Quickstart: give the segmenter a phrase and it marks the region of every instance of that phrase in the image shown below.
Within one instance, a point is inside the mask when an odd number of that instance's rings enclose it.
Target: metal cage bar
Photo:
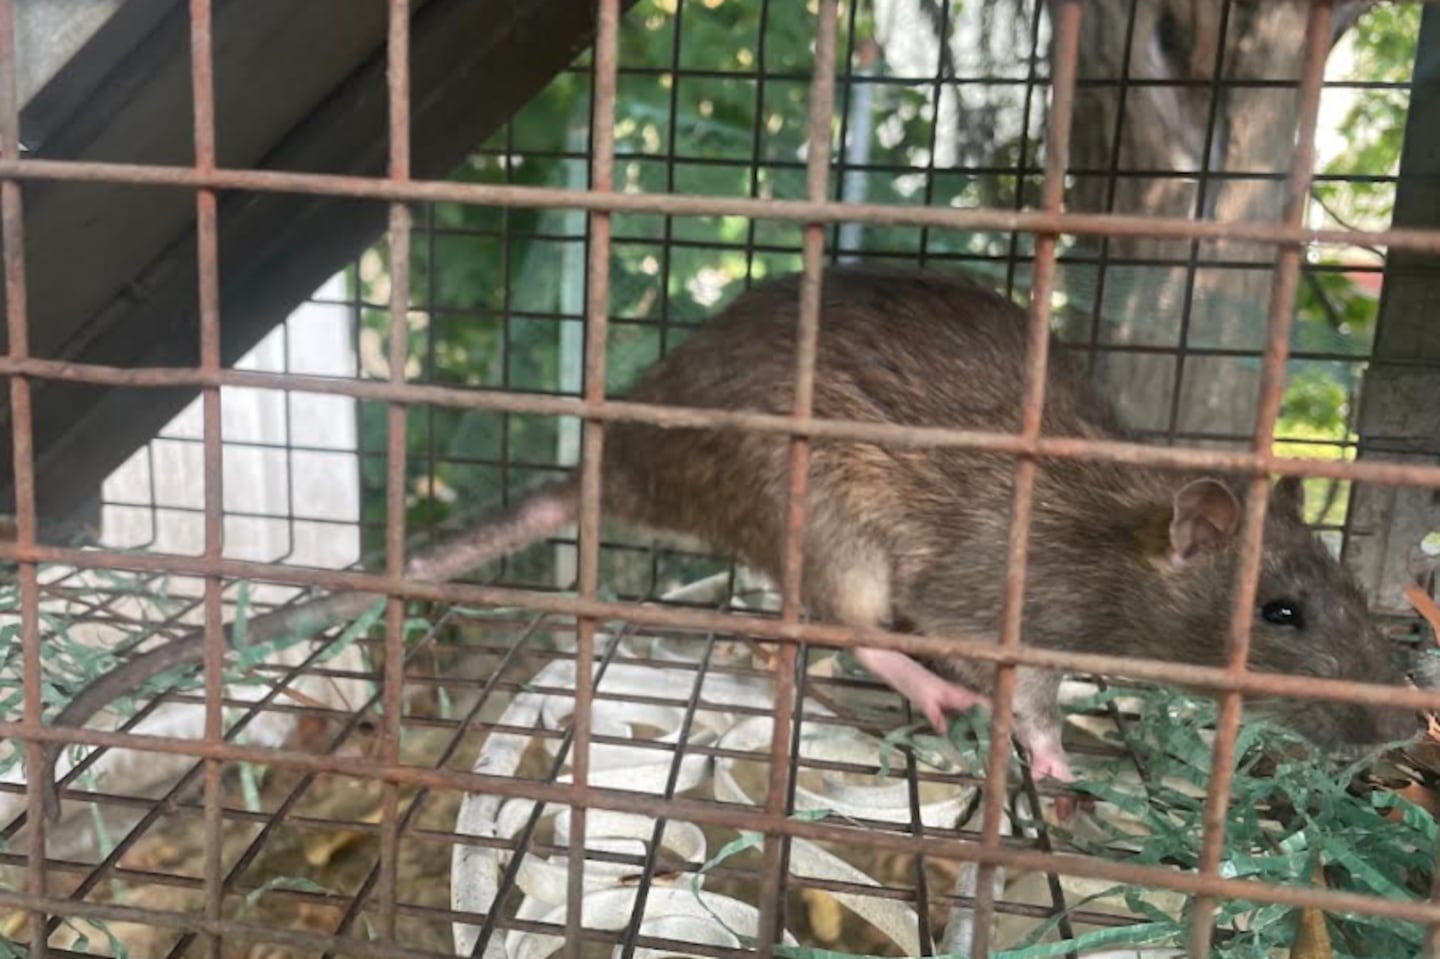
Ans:
[[[382,178],[253,169],[219,169],[206,175],[191,167],[42,159],[0,161],[0,177],[21,181],[91,182],[188,189],[290,193],[399,202],[442,202],[499,207],[562,207],[575,210],[691,216],[729,216],[793,222],[885,224],[960,230],[1119,237],[1142,236],[1179,239],[1238,240],[1276,245],[1310,244],[1376,246],[1433,253],[1440,249],[1435,230],[1413,229],[1367,230],[1293,227],[1260,221],[1198,221],[1181,218],[1112,214],[918,207],[886,204],[712,196],[689,194],[604,193],[591,190],[423,180],[396,181]]]
[[[22,188],[14,179],[0,178],[0,241],[3,245],[8,357],[23,360],[29,356],[29,327],[27,310]],[[38,569],[37,563],[19,563],[23,704],[21,739],[28,769],[40,768],[43,744],[23,735],[41,727],[43,708]],[[33,422],[30,381],[21,375],[10,379],[10,390],[16,506],[16,545],[33,546],[37,540]],[[0,0],[0,159],[19,159],[20,134],[15,10],[13,0]],[[30,898],[42,899],[48,896],[46,869],[46,834],[42,793],[31,786],[28,790],[28,819],[31,825],[27,861],[27,889]],[[29,937],[33,954],[41,959],[47,955],[45,908],[27,905]]]
[[[204,189],[195,192],[200,339],[200,369],[216,373],[221,367],[219,291],[218,210],[216,191]],[[216,138],[214,108],[212,13],[211,0],[191,0],[189,6],[194,158],[195,169],[209,172],[216,167]],[[223,469],[221,439],[221,399],[218,385],[202,389],[202,410],[204,555],[207,560],[220,560],[223,550]],[[218,745],[222,737],[222,675],[225,646],[220,576],[210,575],[204,578],[205,690],[205,742]],[[217,841],[206,845],[204,867],[205,917],[214,923],[222,919],[222,849]],[[207,835],[220,836],[222,817],[220,794],[222,762],[208,759],[204,764],[204,818]],[[207,933],[204,952],[212,959],[221,959],[222,937]]]
[[[572,416],[607,421],[641,422],[669,428],[720,428],[884,443],[902,447],[953,446],[1048,458],[1105,460],[1180,470],[1203,468],[1237,473],[1332,477],[1385,485],[1440,486],[1440,467],[1402,462],[1330,462],[1283,456],[1272,453],[1190,448],[1163,448],[1137,443],[1042,436],[1029,440],[1015,434],[936,427],[923,427],[834,419],[803,419],[769,414],[665,406],[614,399],[601,404],[567,396],[344,379],[330,377],[229,370],[211,373],[195,369],[165,367],[129,369],[48,360],[6,358],[0,361],[0,374],[128,387],[201,387],[215,384],[354,397],[360,399],[553,416]],[[64,548],[37,545],[32,551],[0,542],[0,558],[60,562]],[[100,562],[108,561],[104,550],[89,554]],[[87,565],[76,550],[72,552],[79,565]],[[143,568],[144,558],[136,558],[136,568]]]
[[[1287,182],[1283,221],[1288,226],[1303,226],[1315,156],[1314,142],[1322,78],[1332,30],[1334,0],[1316,0],[1310,5],[1306,31],[1297,145]],[[1259,452],[1270,448],[1279,411],[1302,251],[1297,246],[1279,248],[1268,313],[1267,336],[1253,446]],[[1262,539],[1270,485],[1264,475],[1249,480],[1240,535],[1241,550],[1231,614],[1227,672],[1238,675],[1247,671],[1253,613],[1262,562]],[[1199,871],[1201,876],[1219,875],[1230,789],[1233,780],[1242,696],[1231,690],[1221,696],[1210,783],[1207,790]],[[1192,915],[1190,950],[1198,956],[1210,953],[1215,899],[1204,894],[1197,899]]]
[[[873,643],[918,656],[953,654],[992,663],[1023,665],[1195,686],[1202,689],[1432,710],[1440,707],[1440,693],[1418,688],[1395,688],[1366,683],[1269,673],[1234,674],[1224,669],[1158,660],[1025,647],[1006,649],[968,637],[937,637],[873,630],[853,630],[817,623],[784,624],[767,617],[621,602],[591,601],[527,589],[430,582],[354,572],[321,572],[300,567],[277,569],[266,564],[227,560],[214,565],[189,557],[133,555],[43,547],[26,550],[7,546],[0,555],[36,562],[73,564],[92,569],[128,569],[200,575],[217,568],[223,576],[279,584],[373,593],[391,593],[412,599],[500,606],[525,606],[538,612],[621,619],[640,625],[720,630],[747,634],[755,638],[850,648]],[[47,742],[99,744],[101,734],[91,730],[45,728],[31,734]],[[0,723],[0,735],[20,735],[22,724]],[[1381,473],[1393,482],[1429,485],[1423,472],[1413,481]],[[1308,471],[1296,465],[1290,475],[1339,475],[1329,471]],[[149,737],[135,737],[128,744],[134,746]],[[1246,456],[1220,462],[1249,462]]]
[[[569,802],[571,813],[565,949],[566,959],[579,959],[581,944],[588,783],[596,619],[582,616],[577,620],[575,701],[571,727],[573,735]],[[590,189],[603,196],[614,193],[614,136],[619,38],[619,0],[596,0],[596,35],[593,58]],[[586,279],[586,316],[583,387],[585,402],[592,408],[604,407],[605,400],[611,212],[595,210],[590,215]],[[584,600],[598,596],[601,528],[601,474],[605,423],[589,417],[583,423],[581,440],[578,563],[578,595]]]
[[[410,6],[407,0],[388,0],[387,9],[388,179],[401,184],[410,180]],[[404,202],[397,200],[390,205],[388,234],[391,276],[388,349],[390,383],[404,384],[406,377],[413,213]],[[387,416],[385,569],[390,576],[402,576],[405,569],[407,480],[407,407],[402,400],[389,403]],[[391,594],[386,600],[381,755],[385,763],[398,764],[404,699],[405,605],[402,597]],[[385,781],[382,796],[380,867],[378,881],[379,936],[383,942],[394,939],[398,888],[399,812],[398,783]]]
[[[1062,205],[1074,101],[1082,7],[1081,0],[1061,0],[1055,15],[1055,83],[1045,147],[1045,175],[1042,204],[1046,211],[1058,211]],[[1049,342],[1049,322],[1058,236],[1054,234],[1037,234],[1035,264],[1030,295],[1021,437],[1031,441],[1039,436],[1044,405]],[[1020,647],[1030,532],[1037,464],[1033,457],[1017,458],[1007,549],[1006,577],[1000,629],[1000,648],[1010,650]],[[1013,730],[1017,667],[1007,663],[998,668],[992,694],[993,711],[991,741],[986,766],[981,847],[989,851],[998,848]],[[994,905],[993,864],[982,863],[977,877],[974,942],[974,952],[988,956]]]
[[[838,23],[838,0],[820,0],[816,19],[815,66],[808,111],[806,192],[811,202],[824,202],[828,192],[829,165],[835,102],[835,64]],[[802,242],[803,270],[797,318],[794,394],[791,419],[797,422],[812,416],[815,370],[820,330],[821,287],[824,267],[824,223],[805,223]],[[790,626],[800,621],[806,499],[808,495],[810,450],[807,438],[793,435],[788,447],[785,537],[782,556],[781,622]],[[789,745],[796,708],[797,645],[784,645],[775,668],[775,712],[772,729],[765,808],[768,816],[779,817],[789,813],[790,778]],[[771,958],[784,915],[787,853],[784,837],[766,832],[757,952],[761,959]]]

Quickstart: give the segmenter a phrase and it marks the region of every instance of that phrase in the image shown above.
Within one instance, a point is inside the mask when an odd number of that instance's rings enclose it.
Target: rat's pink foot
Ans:
[[[897,651],[862,648],[856,650],[856,657],[860,664],[909,700],[942,736],[948,732],[947,714],[963,712],[977,705],[988,707],[989,703],[987,697],[943,679],[907,655]]]
[[[1054,731],[1021,730],[1021,739],[1029,758],[1029,764],[1032,778],[1038,785],[1047,779],[1064,784],[1075,783],[1075,777],[1063,748],[1058,730]],[[1069,821],[1077,809],[1077,796],[1063,795],[1055,797],[1054,806],[1057,817],[1062,822]],[[1089,797],[1078,797],[1078,807],[1093,812],[1095,802]]]

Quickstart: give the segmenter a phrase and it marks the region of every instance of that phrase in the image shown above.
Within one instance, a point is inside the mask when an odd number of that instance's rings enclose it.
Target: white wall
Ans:
[[[223,468],[224,554],[227,558],[337,568],[352,564],[360,558],[360,498],[355,403],[351,398],[302,393],[283,392],[224,387],[221,392]],[[109,477],[103,485],[102,538],[104,546],[198,555],[203,551],[203,467],[201,399],[197,399]],[[353,377],[356,372],[352,319],[348,306],[307,302],[235,365],[240,369],[285,373],[286,367],[292,373]],[[343,278],[336,276],[317,291],[314,299],[340,301],[344,295]]]
[[[355,401],[345,398],[291,393],[288,408],[282,391],[222,389],[225,532],[225,557],[339,568],[350,565],[360,557],[360,498]],[[102,545],[197,555],[203,550],[201,405],[198,399],[103,483]],[[245,369],[280,372],[286,369],[297,373],[354,376],[356,364],[350,312],[347,306],[310,303],[302,306],[236,365]],[[149,586],[146,593],[119,595],[105,573],[46,567],[41,576],[49,582],[68,575],[66,585],[92,595],[101,590],[112,595],[111,611],[121,617],[153,622],[169,613],[159,594],[198,596],[201,580],[176,578]],[[168,784],[196,760],[188,757],[112,749],[95,766],[96,784],[144,795]],[[63,622],[80,613],[65,630],[71,642],[110,647],[134,633],[119,620],[85,614],[62,595],[47,594],[41,605]],[[290,687],[310,701],[347,711],[364,703],[371,690],[370,682],[306,674]],[[200,705],[170,702],[155,711],[134,729],[140,734],[193,737],[204,735],[204,710]],[[295,715],[267,710],[246,728],[241,741],[268,746],[281,746],[295,729]],[[360,672],[368,668],[358,646],[350,646],[325,664],[328,668]],[[275,665],[298,665],[313,647],[301,642],[269,659]],[[23,808],[23,794],[0,792],[0,826]],[[254,601],[281,602],[294,590],[250,584]],[[69,829],[52,835],[51,851],[58,856],[85,837]],[[339,276],[320,287],[315,298],[340,301],[345,291]],[[227,695],[251,701],[267,693],[263,684],[229,688]],[[65,809],[82,834],[89,820],[81,806],[71,803]],[[0,782],[24,783],[24,772],[17,763],[0,774]],[[0,743],[0,763],[12,761],[14,743]],[[109,714],[94,724],[110,729],[116,717]],[[286,444],[313,447],[315,451],[288,451]],[[195,608],[185,619],[198,624],[201,613]],[[18,661],[4,666],[13,682]],[[59,764],[62,772],[70,767],[68,750]],[[258,514],[255,518],[230,515],[233,511]]]

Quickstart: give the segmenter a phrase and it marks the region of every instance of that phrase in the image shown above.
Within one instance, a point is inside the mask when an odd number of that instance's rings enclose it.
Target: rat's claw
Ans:
[[[1095,809],[1095,802],[1093,797],[1087,796],[1062,795],[1054,797],[1053,805],[1058,823],[1068,824],[1072,819],[1077,811],[1082,810],[1088,813],[1093,813]]]

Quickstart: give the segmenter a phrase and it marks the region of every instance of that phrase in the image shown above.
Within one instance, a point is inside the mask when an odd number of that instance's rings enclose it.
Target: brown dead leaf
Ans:
[[[1416,773],[1425,773],[1440,780],[1440,740],[1428,735],[1417,739],[1399,750],[1396,759],[1404,768],[1413,771],[1400,777],[1407,781],[1416,778]]]
[[[143,846],[133,847],[122,856],[119,864],[125,868],[141,870],[160,870],[180,862],[186,857],[188,851],[162,838]]]
[[[1436,639],[1437,644],[1440,644],[1440,608],[1425,590],[1414,582],[1405,586],[1403,594],[1420,615],[1427,621]],[[1428,728],[1427,733],[1430,739],[1440,741],[1440,723],[1434,713],[1429,713],[1427,717]]]
[[[356,830],[340,830],[331,832],[319,832],[307,833],[302,841],[303,854],[307,863],[313,867],[319,868],[329,864],[336,854],[353,845],[369,838],[372,834]],[[381,809],[377,807],[360,818],[361,822],[378,823],[381,817]]]
[[[1416,584],[1408,584],[1404,590],[1404,595],[1420,615],[1426,619],[1437,638],[1437,643],[1440,643],[1440,608],[1430,596]]]
[[[304,859],[312,867],[319,868],[328,865],[337,853],[367,838],[369,834],[350,830],[331,832],[319,832],[307,834],[302,842]]]
[[[328,745],[331,732],[331,723],[327,718],[311,714],[304,714],[299,719],[286,744],[288,748],[309,753],[322,753]]]
[[[27,920],[27,913],[22,910],[15,910],[5,917],[4,921],[0,923],[0,936],[7,940],[13,941],[19,936]]]
[[[1401,796],[1427,811],[1434,817],[1440,818],[1440,796],[1434,789],[1419,783],[1412,783],[1395,791]],[[1400,810],[1394,808],[1391,812],[1393,818],[1398,822],[1401,818]]]
[[[822,943],[828,945],[836,943],[840,939],[843,923],[843,917],[841,905],[831,894],[820,890],[804,889],[801,896],[806,901],[809,923],[812,931]]]
[[[1301,909],[1297,921],[1296,933],[1289,956],[1293,959],[1333,959],[1334,953],[1323,911],[1312,907]],[[1318,885],[1325,886],[1322,867],[1317,864],[1314,877]]]
[[[779,648],[772,644],[760,644],[748,638],[744,638],[745,645],[749,648],[754,664],[763,670],[774,671],[779,663]]]
[[[1324,913],[1312,907],[1301,909],[1296,934],[1290,954],[1290,959],[1333,959],[1334,954],[1325,922]]]

